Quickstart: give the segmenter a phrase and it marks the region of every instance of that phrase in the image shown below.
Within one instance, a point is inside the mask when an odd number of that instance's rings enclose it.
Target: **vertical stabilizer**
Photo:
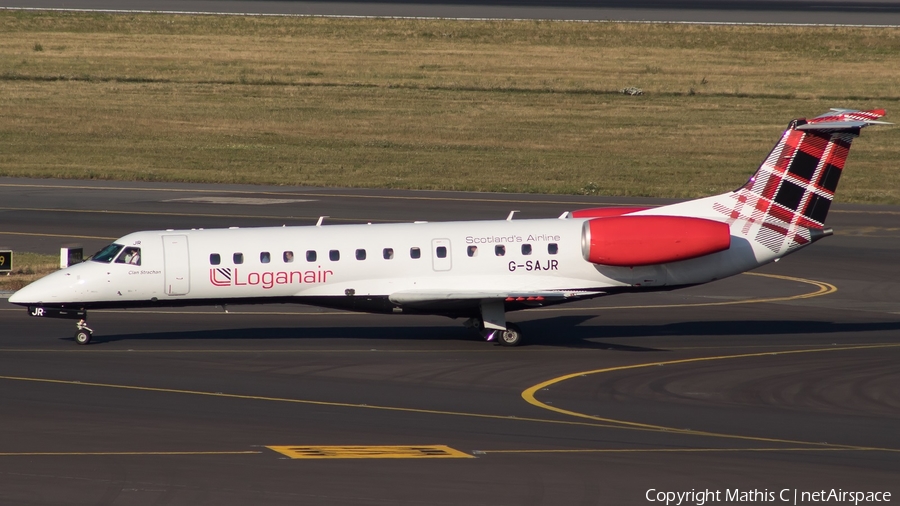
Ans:
[[[868,125],[883,123],[875,120],[885,115],[884,109],[865,111],[833,109],[829,113],[810,119],[798,119],[791,122],[778,143],[754,175],[744,186],[728,195],[729,199],[717,199],[713,207],[717,211],[726,215],[729,222],[740,227],[736,232],[753,239],[776,253],[793,250],[812,241],[810,230],[822,230],[847,157],[852,140],[859,135],[860,129]]]

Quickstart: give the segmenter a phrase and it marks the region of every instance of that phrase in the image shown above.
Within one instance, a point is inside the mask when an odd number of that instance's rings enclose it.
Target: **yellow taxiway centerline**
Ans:
[[[826,452],[869,451],[887,451],[881,448],[833,447],[777,447],[755,448],[748,448],[618,448],[596,449],[523,449],[501,450],[476,450],[474,454],[524,454],[583,453],[727,453],[750,452],[815,452],[819,451]]]
[[[175,456],[182,455],[186,456],[197,455],[239,455],[262,454],[262,451],[129,451],[121,452],[0,452],[0,457],[23,456]]]
[[[900,449],[869,447],[809,442],[767,437],[749,436],[679,428],[654,424],[650,424],[590,415],[560,408],[546,404],[536,399],[536,393],[551,386],[573,378],[650,367],[725,360],[834,351],[845,351],[869,349],[899,348],[900,343],[889,343],[887,344],[776,351],[692,358],[627,365],[573,373],[550,379],[528,388],[522,392],[521,397],[530,404],[543,409],[574,417],[612,424],[619,424],[623,426],[688,435],[765,442],[771,442],[851,449],[862,449],[900,452]]]
[[[57,185],[47,184],[27,184],[1,183],[0,187],[17,188],[68,189],[112,191],[134,191],[215,194],[257,195],[315,197],[348,198],[423,201],[475,202],[527,204],[549,204],[624,207],[640,206],[653,207],[660,207],[656,204],[629,204],[604,202],[552,201],[529,199],[474,198],[452,197],[385,195],[371,195],[336,193],[298,192],[279,192],[229,189],[197,189],[175,188],[149,188],[118,186]],[[830,213],[900,215],[899,211],[867,210],[848,210],[832,209]]]
[[[89,236],[80,235],[62,234],[31,233],[23,232],[0,231],[0,235],[14,235],[23,236],[46,237],[68,238],[87,239],[110,240],[118,239],[113,237]]]
[[[656,362],[609,368],[566,375],[535,385],[522,393],[522,397],[532,405],[569,416],[585,419],[590,421],[561,420],[452,411],[324,401],[214,392],[78,381],[28,377],[0,376],[1,380],[107,388],[136,391],[166,393],[222,398],[350,408],[475,418],[579,426],[688,435],[816,447],[895,452],[900,452],[899,449],[825,443],[776,438],[736,435],[669,427],[587,415],[547,405],[534,398],[535,392],[550,385],[583,375],[664,365],[716,360],[833,351],[843,351],[865,349],[878,349],[900,347],[900,343],[879,345],[838,347],[768,352]]]
[[[791,281],[815,286],[817,290],[811,292],[789,296],[709,302],[648,305],[578,307],[570,308],[540,308],[523,310],[530,312],[578,311],[673,308],[721,306],[747,304],[770,303],[805,299],[822,296],[834,293],[839,289],[835,286],[829,283],[802,278],[771,274],[746,272],[742,275],[756,276]],[[292,316],[360,315],[366,314],[346,311],[292,312],[240,311],[174,311],[137,309],[132,311],[139,314],[206,315],[220,314],[241,315]],[[94,310],[95,313],[122,313],[122,310]],[[15,311],[15,309],[0,309],[0,311]]]
[[[817,289],[815,291],[797,295],[789,296],[709,302],[649,305],[615,306],[584,308],[547,308],[530,310],[536,312],[570,311],[585,310],[613,310],[636,309],[671,308],[698,307],[723,306],[746,304],[771,303],[805,299],[827,295],[838,291],[837,287],[829,283],[796,277],[762,273],[746,272],[742,275],[764,277],[814,285]]]
[[[300,220],[316,221],[320,216],[251,215],[200,213],[187,213],[117,210],[62,209],[58,208],[26,208],[0,207],[0,210],[5,211],[46,212],[59,212],[69,214],[85,214],[125,215],[148,216],[191,217],[232,218],[285,220],[295,221]],[[330,221],[388,222],[401,222],[398,220],[385,220],[366,218],[349,218],[329,217]]]

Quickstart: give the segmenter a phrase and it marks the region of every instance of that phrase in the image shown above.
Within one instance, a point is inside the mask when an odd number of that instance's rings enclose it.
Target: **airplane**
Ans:
[[[27,307],[30,316],[77,319],[75,342],[84,345],[91,342],[93,330],[87,326],[87,312],[94,309],[276,303],[296,303],[361,312],[441,315],[464,319],[487,340],[514,347],[523,341],[522,329],[506,320],[506,312],[548,306],[626,292],[676,289],[711,282],[760,267],[833,234],[824,224],[853,139],[868,125],[883,124],[884,110],[833,109],[817,118],[792,120],[774,148],[746,184],[728,193],[657,207],[615,207],[580,209],[549,219],[513,219],[513,213],[505,220],[322,226],[322,218],[315,226],[139,231],[120,238],[83,262],[45,276],[11,295],[9,302]]]

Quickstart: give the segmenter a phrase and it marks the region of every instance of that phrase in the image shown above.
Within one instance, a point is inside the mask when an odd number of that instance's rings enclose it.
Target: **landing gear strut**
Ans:
[[[90,343],[92,338],[93,331],[87,325],[85,319],[81,319],[76,323],[77,331],[75,335],[75,340],[77,344],[82,345],[86,345]]]

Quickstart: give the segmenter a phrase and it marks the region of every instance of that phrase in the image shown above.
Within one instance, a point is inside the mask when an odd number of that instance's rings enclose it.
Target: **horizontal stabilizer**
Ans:
[[[866,111],[862,111],[846,109],[833,109],[829,112],[807,120],[797,120],[796,130],[807,131],[811,130],[822,131],[830,131],[859,129],[871,125],[892,125],[892,123],[877,120],[885,115],[885,111],[881,109]]]
[[[798,126],[796,130],[829,130],[844,129],[861,128],[866,126],[870,123],[862,121],[828,121],[830,122],[810,123]]]
[[[839,130],[857,128],[862,128],[871,125],[893,125],[893,123],[880,121],[828,121],[830,122],[810,123],[798,126],[796,130]]]

